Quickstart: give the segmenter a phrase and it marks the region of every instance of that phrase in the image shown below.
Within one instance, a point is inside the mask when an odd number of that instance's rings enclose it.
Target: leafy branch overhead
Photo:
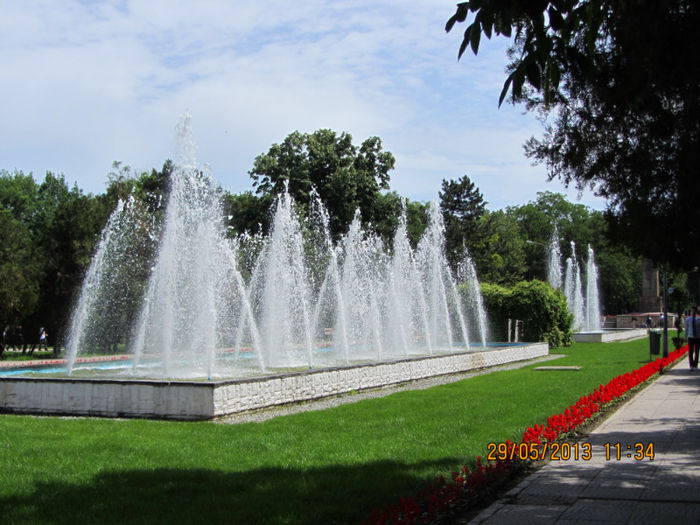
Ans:
[[[548,101],[556,100],[563,73],[588,74],[595,68],[595,47],[600,38],[606,38],[600,31],[607,7],[605,2],[594,2],[558,1],[553,2],[531,1],[474,0],[458,4],[455,14],[448,20],[445,28],[448,33],[457,22],[466,22],[471,12],[475,16],[467,27],[457,55],[460,59],[469,46],[474,54],[478,53],[482,32],[489,40],[494,34],[508,37],[515,36],[514,48],[517,56],[511,65],[509,74],[504,83],[499,99],[499,107],[510,91],[514,102],[523,96],[523,86],[526,82]]]
[[[700,76],[694,43],[700,38],[700,6],[693,0],[570,0],[548,1],[504,0],[476,0],[460,3],[445,27],[450,32],[458,22],[467,24],[458,54],[461,59],[468,48],[478,54],[482,35],[512,37],[506,76],[499,98],[499,106],[509,94],[513,103],[523,102],[528,110],[537,112],[544,126],[544,137],[530,139],[525,146],[527,155],[547,167],[549,180],[557,178],[580,189],[590,188],[608,201],[607,216],[613,238],[659,263],[666,262],[680,269],[692,269],[700,258],[700,230],[687,225],[700,223],[700,184]]]

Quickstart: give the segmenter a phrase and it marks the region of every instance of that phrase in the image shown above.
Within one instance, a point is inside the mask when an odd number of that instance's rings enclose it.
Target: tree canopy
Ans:
[[[694,43],[700,32],[700,9],[693,0],[636,1],[614,0],[573,1],[475,0],[461,3],[446,25],[447,32],[473,14],[459,49],[459,57],[469,48],[477,54],[481,43],[481,34],[513,37],[508,73],[498,100],[502,103],[510,92],[512,102],[520,102],[543,118],[544,137],[528,141],[525,153],[548,167],[548,176],[582,188],[591,187],[608,201],[607,217],[611,238],[628,245],[636,252],[678,268],[693,269],[700,257],[700,234],[698,230],[700,187],[697,183],[700,163],[700,68],[696,67]]]
[[[270,202],[274,196],[284,191],[285,185],[296,202],[303,206],[308,206],[314,189],[329,210],[331,234],[337,236],[346,231],[353,218],[355,210],[359,208],[364,222],[377,222],[384,216],[384,210],[378,197],[380,190],[389,190],[390,171],[394,168],[395,160],[391,152],[383,151],[381,140],[377,137],[371,137],[363,141],[359,147],[353,144],[351,134],[345,132],[339,133],[326,129],[321,129],[309,134],[296,131],[290,134],[279,144],[273,144],[267,153],[256,157],[250,174],[257,195]]]
[[[457,180],[443,180],[439,198],[445,226],[445,236],[446,250],[451,263],[455,266],[455,258],[460,256],[467,244],[478,244],[478,236],[480,231],[478,227],[479,221],[485,211],[486,204],[481,193],[468,176],[464,175]]]

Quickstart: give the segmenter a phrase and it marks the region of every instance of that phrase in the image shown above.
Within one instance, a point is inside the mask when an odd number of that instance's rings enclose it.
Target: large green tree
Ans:
[[[481,281],[511,286],[525,278],[527,270],[524,248],[525,244],[519,225],[515,219],[502,210],[491,211],[487,210],[481,218],[479,226],[479,235],[476,241],[468,242],[467,246],[475,263],[478,277]]]
[[[0,219],[3,223],[3,248],[0,254],[0,284],[2,300],[2,322],[23,325],[26,342],[34,342],[40,325],[48,329],[52,343],[63,332],[74,294],[94,248],[97,236],[105,221],[105,210],[93,196],[86,196],[76,187],[69,189],[63,177],[47,173],[42,184],[37,184],[31,174],[2,172],[0,178]]]
[[[486,204],[481,193],[468,176],[465,175],[456,180],[447,180],[443,179],[439,198],[445,226],[445,246],[451,265],[456,266],[457,260],[462,253],[464,247],[470,244],[477,245],[480,241],[480,234],[479,223],[486,210]]]
[[[547,258],[545,250],[556,227],[561,242],[560,251],[566,257],[571,255],[570,242],[574,241],[577,248],[576,256],[578,260],[585,260],[588,244],[593,244],[595,250],[598,246],[598,242],[603,230],[594,231],[591,216],[596,214],[583,204],[575,204],[570,202],[561,194],[549,192],[538,192],[536,200],[521,205],[507,207],[507,213],[515,219],[526,242],[525,250],[528,270],[526,275],[527,279],[540,278],[546,278],[546,262]],[[604,229],[604,224],[595,223]]]
[[[517,224],[526,242],[525,249],[527,269],[526,279],[547,279],[546,266],[548,243],[556,226],[560,242],[560,252],[564,260],[571,256],[571,241],[576,245],[575,257],[584,268],[588,256],[587,249],[589,245],[594,249],[596,262],[599,272],[599,287],[601,291],[601,300],[604,312],[614,314],[634,311],[638,306],[638,299],[641,293],[641,257],[632,254],[627,247],[611,241],[608,234],[608,226],[601,212],[591,209],[584,205],[569,202],[562,194],[547,192],[539,192],[536,200],[522,205],[508,207],[507,213]]]
[[[40,269],[35,259],[35,254],[29,229],[12,215],[11,211],[6,208],[0,208],[0,229],[3,233],[0,245],[0,316],[1,330],[7,325],[15,326],[26,312],[32,313],[35,309],[39,299],[39,292],[38,279],[40,275]]]
[[[339,134],[326,128],[307,134],[296,131],[287,136],[281,143],[272,145],[268,152],[257,156],[250,174],[257,196],[268,198],[281,194],[287,184],[290,194],[301,207],[308,207],[314,188],[329,211],[331,233],[336,237],[345,231],[352,220],[356,209],[360,209],[363,221],[373,224],[381,219],[386,208],[378,197],[381,190],[389,190],[390,171],[394,168],[395,159],[390,152],[383,151],[381,141],[378,137],[369,137],[359,147],[353,144],[351,134],[344,132]]]
[[[457,11],[447,24],[447,30],[472,15],[459,50],[460,56],[469,48],[478,53],[482,34],[513,37],[508,74],[499,98],[501,102],[510,94],[514,102],[521,102],[544,117],[545,132],[543,138],[530,140],[525,150],[529,156],[547,165],[549,177],[593,189],[608,200],[609,236],[658,262],[667,262],[678,268],[693,268],[700,257],[700,230],[694,226],[700,219],[700,186],[697,182],[700,168],[700,76],[694,44],[700,34],[700,6],[693,0],[587,0],[581,1],[475,0],[458,4]]]
[[[44,211],[38,201],[38,187],[32,176],[19,171],[11,173],[4,170],[0,174],[0,231],[2,231],[2,242],[0,246],[0,317],[3,327],[8,324],[13,326],[23,322],[25,317],[34,313],[39,303],[40,285],[42,274],[42,250],[37,242],[36,233],[43,221]]]

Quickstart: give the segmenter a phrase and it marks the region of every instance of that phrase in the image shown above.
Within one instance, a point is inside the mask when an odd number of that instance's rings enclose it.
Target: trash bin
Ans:
[[[650,361],[652,355],[660,355],[661,339],[661,333],[658,331],[649,330],[649,335]]]

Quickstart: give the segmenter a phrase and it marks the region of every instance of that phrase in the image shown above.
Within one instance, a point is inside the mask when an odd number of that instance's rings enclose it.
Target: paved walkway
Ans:
[[[469,523],[476,524],[558,523],[673,524],[700,523],[700,371],[690,372],[686,355],[676,365],[618,410],[583,441],[591,444],[591,460],[551,461],[526,479]],[[653,443],[654,459],[634,460],[635,443],[642,443],[645,449]],[[617,452],[616,443],[620,443],[620,460],[616,459]],[[606,459],[606,442],[611,458]]]

